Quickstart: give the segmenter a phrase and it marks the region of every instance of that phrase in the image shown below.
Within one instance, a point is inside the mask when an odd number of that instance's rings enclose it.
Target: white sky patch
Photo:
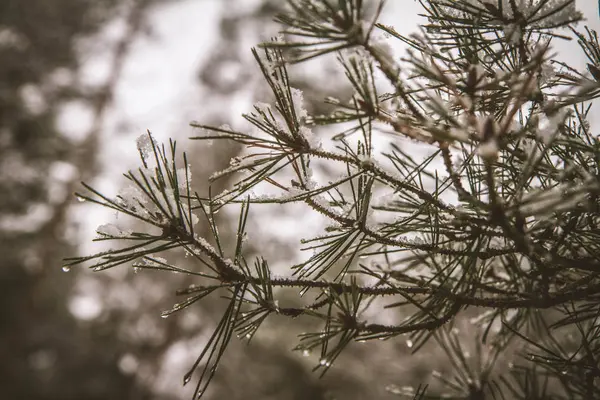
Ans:
[[[95,296],[86,294],[81,294],[79,295],[75,295],[69,300],[68,307],[70,313],[75,317],[80,320],[89,321],[94,319],[98,317],[101,313],[103,309],[102,303]]]
[[[65,186],[64,184],[72,180],[77,175],[77,169],[73,164],[61,161],[55,161],[50,165],[49,174],[50,183],[49,188],[49,201],[53,203],[61,202],[68,196],[72,194],[66,192]]]
[[[81,101],[71,101],[63,104],[57,118],[57,129],[65,136],[77,143],[83,141],[91,130],[94,119],[94,113],[92,107],[88,104]]]

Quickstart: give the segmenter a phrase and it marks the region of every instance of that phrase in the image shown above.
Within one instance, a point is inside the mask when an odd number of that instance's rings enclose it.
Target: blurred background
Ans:
[[[62,271],[61,258],[100,250],[92,242],[96,227],[117,217],[88,203],[78,203],[73,195],[83,180],[111,197],[124,185],[121,174],[137,164],[136,137],[150,129],[159,142],[174,137],[190,156],[194,189],[204,192],[209,174],[226,166],[241,149],[216,143],[211,147],[186,139],[196,134],[188,125],[192,119],[217,126],[226,123],[241,130],[245,125],[240,113],[250,111],[253,103],[270,99],[249,48],[277,34],[278,28],[271,20],[285,2],[276,0],[25,0],[1,0],[0,11],[0,385],[3,399],[51,400],[132,399],[188,399],[191,387],[182,388],[182,377],[195,360],[220,317],[223,303],[203,302],[163,320],[159,313],[176,303],[175,290],[195,282],[180,274],[137,273],[127,266],[99,273],[80,268]],[[310,370],[319,360],[289,351],[295,344],[294,336],[310,327],[310,321],[273,319],[248,346],[234,338],[206,398],[251,399],[332,399],[387,398],[386,385],[416,385],[429,379],[433,367],[444,370],[433,350],[412,356],[405,340],[353,345],[321,381]],[[285,268],[299,258],[298,239],[323,226],[319,218],[297,218],[304,208],[263,209],[255,208],[249,229],[257,240],[250,240],[250,253],[263,254],[275,268]],[[334,62],[304,64],[292,68],[292,86],[302,89],[309,114],[329,111],[321,100],[330,95],[348,99],[352,94]],[[389,1],[382,21],[405,35],[417,30],[420,8],[417,1]],[[578,0],[592,28],[599,29],[596,0]],[[583,56],[572,44],[559,47],[572,65],[585,65]],[[233,238],[236,212],[220,214],[224,237]],[[168,260],[173,264],[190,262],[182,255],[173,254]],[[228,186],[225,180],[212,186],[217,192]],[[274,217],[283,229],[273,229]],[[395,45],[399,56],[403,47]]]

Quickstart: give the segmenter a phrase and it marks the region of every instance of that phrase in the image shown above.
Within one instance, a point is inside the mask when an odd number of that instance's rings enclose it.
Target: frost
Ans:
[[[139,168],[138,170],[140,175],[144,175],[147,178],[155,177],[156,175],[156,169],[152,168]]]
[[[394,55],[393,50],[387,41],[383,40],[377,40],[372,44],[372,48],[376,53],[382,57],[384,62],[390,65],[394,65]]]
[[[519,12],[526,21],[536,20],[532,25],[539,28],[549,28],[566,23],[569,21],[580,19],[582,15],[575,7],[575,2],[571,0],[552,0],[548,1],[532,0],[527,1],[523,0],[516,1],[510,0],[502,0],[502,20],[514,20],[515,17],[511,3],[515,3]],[[443,5],[444,14],[452,18],[460,17],[464,19],[465,13],[451,6]],[[462,1],[478,8],[483,4],[489,4],[498,9],[498,0],[462,0]],[[501,23],[498,19],[494,19],[494,22]],[[449,4],[452,1],[447,0]]]
[[[175,194],[173,188],[164,188],[165,195],[161,195],[157,196],[159,203],[163,209],[168,210],[175,213],[178,209],[178,203],[175,198]]]
[[[263,63],[268,75],[274,76],[275,75],[277,71],[276,70],[281,68],[281,63],[278,61],[272,61],[264,60]]]
[[[213,181],[234,172],[238,172],[245,169],[247,170],[252,168],[257,164],[261,162],[261,159],[256,159],[235,157],[230,160],[230,166],[222,170],[215,172],[209,176],[209,180]]]
[[[541,67],[541,75],[540,82],[543,83],[547,83],[556,76],[556,72],[554,68],[551,64],[547,63],[543,63]]]
[[[143,262],[145,266],[156,267],[161,267],[165,265],[163,264],[168,264],[167,260],[161,257],[153,256],[149,256],[148,258],[144,258]]]
[[[393,191],[392,193],[388,193],[386,194],[373,199],[371,203],[372,203],[372,206],[378,208],[389,207],[393,206],[395,200],[396,200],[397,196]]]
[[[148,200],[144,194],[137,188],[133,186],[127,186],[119,192],[117,198],[120,205],[128,209],[133,210],[137,208],[139,204],[147,204]]]
[[[254,107],[261,112],[266,113],[264,114],[269,114],[269,113],[271,109],[271,105],[267,103],[262,102],[259,102],[255,103]]]
[[[504,30],[505,37],[506,37],[509,43],[514,45],[518,44],[522,36],[522,32],[521,28],[518,24],[514,23],[511,23],[504,26],[503,30]]]
[[[237,156],[230,158],[230,163],[228,164],[232,167],[238,166],[241,164],[242,160],[242,158],[238,156]]]
[[[536,135],[545,144],[549,144],[557,133],[559,128],[565,121],[568,116],[568,111],[564,108],[547,118],[540,121]]]
[[[465,142],[469,140],[469,135],[468,131],[462,128],[458,128],[452,127],[451,129],[450,127],[449,135],[453,138],[457,139],[461,141],[465,141]]]
[[[179,168],[177,171],[177,177],[178,187],[181,189],[185,189],[191,184],[191,180],[192,174],[190,166],[188,165],[187,167],[183,168]]]
[[[144,160],[146,160],[149,156],[149,155],[153,153],[153,149],[157,144],[150,132],[140,135],[136,140],[136,144],[138,149]]]
[[[181,204],[182,212],[183,214],[186,218],[191,216],[191,226],[195,226],[199,221],[199,220],[198,216],[193,213],[190,213],[187,205],[185,204]]]
[[[497,140],[490,140],[484,143],[483,143],[478,147],[477,152],[481,157],[488,160],[492,160],[496,158],[498,154],[498,145],[496,141]]]
[[[375,165],[375,160],[370,156],[366,154],[359,154],[358,157],[361,167],[366,168],[371,167]]]
[[[223,124],[218,127],[218,130],[206,131],[205,129],[206,132],[204,136],[220,136],[225,135],[233,130],[231,128],[228,124]],[[205,139],[204,142],[208,147],[212,146],[213,142],[213,139]]]
[[[519,212],[525,217],[536,215],[542,216],[548,214],[569,210],[581,202],[585,202],[590,191],[598,189],[599,185],[593,180],[575,186],[571,183],[563,183],[549,189],[535,189],[524,195],[519,206]]]
[[[384,32],[383,34],[385,38],[389,38],[393,35],[398,35],[397,31],[396,31],[394,26],[382,24],[380,25],[390,32]]]
[[[133,232],[123,230],[117,226],[113,224],[109,223],[110,224],[104,224],[99,226],[95,231],[102,237],[125,237],[131,234]]]
[[[536,142],[532,140],[528,139],[524,139],[520,142],[522,150],[527,154],[531,154],[536,148]]]
[[[295,113],[297,118],[301,120],[308,118],[308,113],[303,104],[304,99],[303,98],[303,92],[299,89],[295,88],[291,88],[292,101]]]
[[[301,126],[299,129],[298,133],[304,138],[305,138],[309,145],[311,149],[319,149],[323,146],[321,141],[315,133],[309,128],[305,126]]]

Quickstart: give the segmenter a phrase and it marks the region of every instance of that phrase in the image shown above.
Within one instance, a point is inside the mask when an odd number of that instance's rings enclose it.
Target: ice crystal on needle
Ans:
[[[130,235],[132,231],[127,231],[123,230],[114,224],[110,223],[108,224],[104,224],[99,226],[96,231],[101,237],[124,237]]]
[[[179,168],[177,171],[177,178],[178,186],[180,189],[184,189],[191,184],[192,173],[189,164],[187,167],[183,168]]]
[[[298,119],[302,120],[308,117],[308,113],[303,104],[304,99],[303,96],[303,92],[299,89],[295,88],[291,88],[292,100],[294,107],[295,113]]]
[[[117,197],[119,203],[124,207],[128,209],[133,210],[137,209],[140,204],[144,205],[148,203],[147,197],[137,188],[133,186],[127,186],[120,191]]]
[[[147,159],[152,152],[154,147],[156,143],[150,132],[140,135],[136,140],[136,144],[139,151],[143,158]]]

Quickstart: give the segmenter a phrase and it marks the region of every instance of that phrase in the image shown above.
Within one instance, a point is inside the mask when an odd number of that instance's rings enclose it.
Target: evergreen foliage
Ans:
[[[600,49],[596,32],[575,30],[581,18],[572,0],[421,0],[427,22],[419,33],[407,37],[376,21],[385,8],[381,2],[369,16],[362,0],[288,0],[288,11],[277,18],[284,28],[281,36],[252,51],[275,100],[273,104],[259,103],[244,118],[256,129],[252,132],[192,123],[204,133],[192,139],[207,141],[219,140],[240,143],[246,151],[210,180],[233,177],[235,183],[225,192],[202,197],[192,188],[187,155],[180,157],[174,141],[167,146],[156,143],[150,133],[138,138],[142,167],[125,175],[132,184],[114,199],[85,185],[89,193],[76,195],[144,222],[148,231],[131,231],[109,224],[98,228],[99,240],[125,244],[105,252],[66,260],[65,269],[86,262],[97,271],[132,262],[135,268],[186,273],[203,283],[177,291],[185,298],[162,316],[181,311],[199,300],[221,299],[226,307],[218,325],[183,382],[196,381],[195,398],[204,394],[233,335],[251,341],[265,320],[273,315],[314,318],[322,323],[320,330],[300,334],[295,351],[320,354],[315,370],[324,375],[351,342],[402,337],[415,353],[432,338],[444,349],[454,369],[451,377],[433,373],[441,384],[429,389],[415,381],[413,387],[388,386],[389,392],[410,398],[499,399],[600,399],[600,141],[588,122],[593,99],[599,96]],[[311,254],[304,262],[291,266],[288,276],[275,276],[264,257],[248,260],[244,251],[247,219],[253,205],[301,202],[331,221],[325,230],[301,241]],[[325,99],[338,108],[331,115],[309,115],[302,105],[302,94],[289,84],[288,66],[333,52],[355,93],[349,101]],[[575,39],[589,60],[588,71],[580,71],[555,58],[552,41]],[[215,214],[224,207],[239,207],[236,247],[222,247]],[[181,248],[197,259],[197,270],[184,270],[154,254]],[[477,333],[477,354],[468,356],[458,327],[465,318]],[[280,288],[296,289],[305,306],[288,308],[276,299]],[[328,163],[343,172],[325,183],[313,175],[312,166]],[[377,33],[408,45],[407,55],[399,60]],[[213,237],[203,239],[194,232],[196,223],[208,226]],[[382,94],[378,74],[387,80],[391,92]],[[406,149],[416,143],[424,150],[422,158]],[[255,194],[269,185],[271,194]],[[387,142],[381,153],[373,147]]]

